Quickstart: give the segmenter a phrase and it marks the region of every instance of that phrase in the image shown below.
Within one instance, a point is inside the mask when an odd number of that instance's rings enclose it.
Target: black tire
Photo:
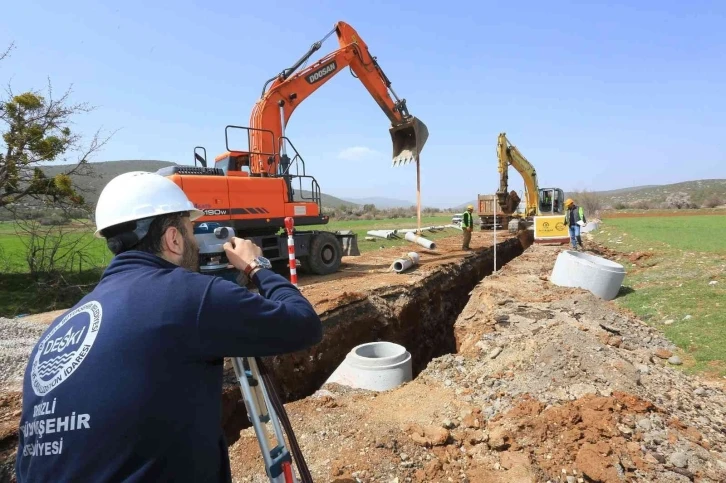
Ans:
[[[299,258],[300,264],[300,272],[307,274],[309,274],[313,273],[310,266],[309,262],[309,258],[310,257],[307,256]]]
[[[336,237],[332,233],[322,232],[313,236],[309,248],[309,254],[306,265],[310,268],[311,272],[320,275],[330,274],[338,271],[342,260],[342,248]]]

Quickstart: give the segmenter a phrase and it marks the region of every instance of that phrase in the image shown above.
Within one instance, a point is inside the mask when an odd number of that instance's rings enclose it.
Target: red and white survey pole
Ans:
[[[284,221],[285,221],[285,226],[288,236],[288,250],[290,273],[290,279],[292,284],[297,287],[297,274],[296,269],[295,246],[293,233],[294,227],[294,219],[291,217],[286,217]]]

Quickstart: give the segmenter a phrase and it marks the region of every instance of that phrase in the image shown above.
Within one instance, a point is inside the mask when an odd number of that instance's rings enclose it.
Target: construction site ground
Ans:
[[[615,306],[579,289],[559,288],[547,281],[560,248],[534,245],[495,275],[485,278],[472,292],[470,300],[454,322],[457,351],[432,359],[413,381],[395,389],[377,393],[328,384],[309,397],[287,404],[287,410],[315,481],[351,482],[355,481],[590,482],[652,481],[656,482],[726,481],[725,424],[726,398],[721,387],[714,382],[691,377],[678,370],[677,350],[655,329],[617,310]],[[236,481],[265,481],[253,430],[247,428],[230,450]]]
[[[472,252],[461,250],[461,231],[454,229],[448,229],[450,236],[436,240],[436,250],[428,250],[421,246],[411,243],[406,247],[379,249],[366,252],[359,257],[345,257],[339,272],[325,276],[300,276],[299,283],[300,288],[322,317],[342,307],[350,307],[367,298],[368,294],[399,289],[406,291],[405,287],[425,279],[442,266],[471,256]],[[15,319],[0,319],[0,463],[0,481],[11,478],[17,442],[17,435],[21,405],[22,379],[30,351],[48,325],[66,310],[59,310]],[[420,257],[420,264],[400,275],[389,270],[394,260],[410,251],[416,251]],[[225,393],[234,400],[229,411],[232,420],[246,419],[239,396],[239,387],[232,378]],[[495,235],[488,232],[474,232],[472,238],[471,246],[477,250],[484,250],[491,247]],[[503,233],[497,233],[499,241],[512,237]],[[234,428],[227,432],[234,436]]]
[[[471,253],[460,250],[460,234],[438,240],[436,252],[420,248],[379,250],[345,260],[340,272],[326,277],[304,277],[299,281],[303,292],[316,307],[324,325],[324,341],[307,351],[264,360],[272,372],[315,482],[515,482],[726,481],[726,396],[718,383],[683,374],[678,368],[678,351],[659,331],[586,292],[554,286],[548,279],[560,247],[532,245],[526,236],[498,236],[497,273],[492,275],[494,256],[491,232],[474,232]],[[20,385],[29,350],[55,314],[2,321],[2,361],[0,408],[0,445],[5,463],[1,476],[11,477],[20,407]],[[354,346],[377,339],[403,344],[412,353],[414,380],[395,389],[377,393],[324,383]],[[267,482],[257,441],[246,417],[238,385],[227,363],[222,424],[228,439],[234,481]],[[421,265],[401,275],[386,271],[395,258],[412,249],[421,255]]]

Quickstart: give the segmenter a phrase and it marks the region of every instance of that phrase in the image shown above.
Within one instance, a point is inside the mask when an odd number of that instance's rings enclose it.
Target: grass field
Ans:
[[[62,274],[64,284],[54,283],[33,280],[30,276],[26,259],[28,238],[18,235],[18,227],[12,223],[0,223],[0,316],[8,317],[26,313],[36,313],[71,306],[93,287],[112,257],[103,240],[94,237],[90,226],[80,227],[73,233],[69,235],[70,239],[80,239],[84,255],[82,260],[75,256],[71,271]],[[366,232],[374,229],[415,228],[417,223],[416,218],[349,221],[334,221],[326,225],[306,227],[298,227],[302,230],[315,229],[331,231],[344,230],[353,230],[358,236],[358,245],[362,253],[383,248],[413,246],[410,242],[400,239],[389,240],[377,238],[373,241],[365,241]],[[422,217],[422,227],[434,225],[450,224],[451,216]],[[425,232],[425,237],[433,240],[461,233],[455,229],[449,229],[442,232]],[[67,259],[60,250],[62,260]]]
[[[694,371],[706,372],[721,376],[726,376],[726,218],[719,216],[692,216],[668,217],[625,218],[605,220],[595,235],[596,241],[618,252],[642,254],[636,262],[624,261],[628,273],[623,284],[628,288],[616,300],[620,305],[632,311],[642,319],[664,331],[667,337],[687,353],[686,369]]]
[[[25,235],[13,222],[0,222],[0,270],[4,273],[10,272],[15,273],[28,273],[28,267],[26,259],[29,236]],[[94,237],[90,225],[81,225],[79,226],[61,227],[64,233],[71,232],[63,236],[70,242],[80,239],[79,244],[75,246],[82,249],[84,256],[83,261],[80,265],[81,269],[106,266],[110,260],[111,254],[108,250],[104,241]],[[61,261],[65,261],[67,249],[60,247],[59,252]],[[78,270],[79,265],[77,257],[74,261],[74,270]],[[42,227],[43,232],[51,227]]]

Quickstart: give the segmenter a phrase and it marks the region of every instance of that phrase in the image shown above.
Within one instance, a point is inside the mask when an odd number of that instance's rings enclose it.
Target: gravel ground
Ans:
[[[47,325],[27,320],[23,318],[15,319],[0,318],[0,393],[22,391],[22,382],[29,355],[33,347],[47,327]]]

